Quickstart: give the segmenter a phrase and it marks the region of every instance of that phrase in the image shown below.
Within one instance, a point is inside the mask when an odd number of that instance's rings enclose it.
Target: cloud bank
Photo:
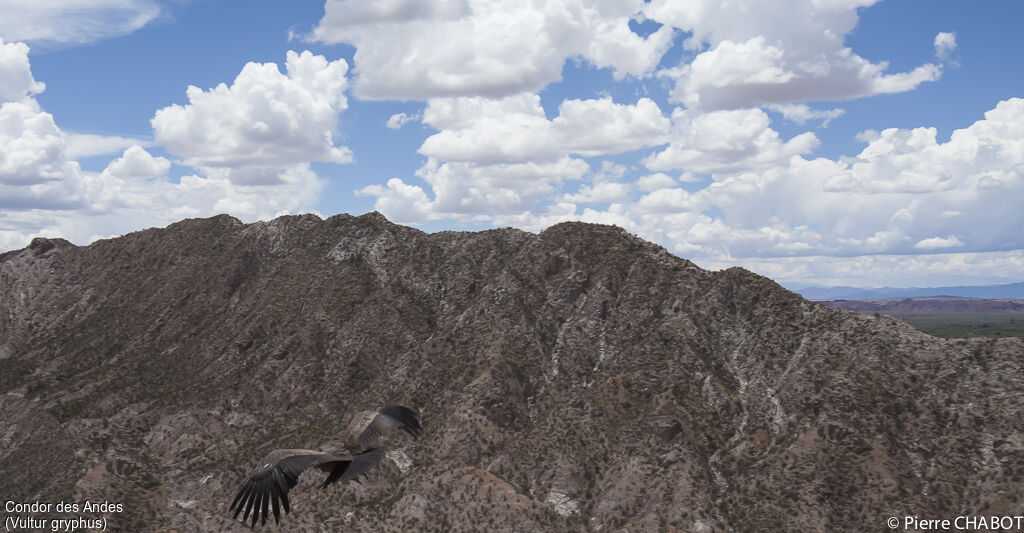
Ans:
[[[27,45],[0,42],[0,72],[16,74],[6,78],[0,106],[0,249],[22,247],[34,236],[62,236],[81,243],[151,226],[161,226],[182,218],[230,213],[245,220],[265,219],[283,214],[313,211],[322,189],[322,180],[310,169],[309,160],[349,161],[350,151],[333,143],[331,135],[347,102],[345,95],[347,65],[305,52],[287,54],[285,75],[274,65],[246,65],[231,86],[222,85],[208,92],[189,88],[190,105],[165,107],[152,119],[157,142],[184,159],[178,163],[194,167],[193,172],[171,179],[172,160],[154,155],[132,139],[99,136],[67,135],[33,97],[45,88],[31,76]],[[107,153],[127,143],[127,147],[100,172],[85,172],[73,158]]]

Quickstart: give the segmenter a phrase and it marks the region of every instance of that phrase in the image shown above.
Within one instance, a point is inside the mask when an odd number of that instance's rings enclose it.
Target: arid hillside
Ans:
[[[536,235],[515,230],[426,234],[371,215],[295,216],[246,225],[228,216],[186,221],[80,247],[58,239],[36,239],[28,248],[0,255],[0,466],[4,499],[16,502],[109,502],[106,511],[12,513],[41,519],[106,518],[109,531],[246,531],[250,526],[231,520],[227,505],[255,462],[273,448],[317,448],[335,444],[354,413],[391,402],[419,409],[426,434],[417,441],[395,436],[389,456],[363,482],[317,490],[323,474],[309,470],[291,494],[292,510],[273,531],[532,531],[569,532],[884,531],[888,517],[952,518],[961,514],[1021,514],[1024,505],[1024,343],[1021,339],[946,341],[925,335],[894,319],[837,310],[813,303],[741,268],[712,273],[614,227],[565,222]]]

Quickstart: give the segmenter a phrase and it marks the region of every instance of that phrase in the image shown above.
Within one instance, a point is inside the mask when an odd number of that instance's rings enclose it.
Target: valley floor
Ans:
[[[900,313],[891,315],[906,322],[918,330],[940,338],[996,337],[1024,337],[1024,315],[1005,313],[969,313]]]

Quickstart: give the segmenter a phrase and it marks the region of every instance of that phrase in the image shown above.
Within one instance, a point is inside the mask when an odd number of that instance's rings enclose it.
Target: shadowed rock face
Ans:
[[[613,227],[566,222],[536,235],[509,229],[432,235],[395,225],[375,213],[357,217],[289,217],[246,225],[226,216],[187,221],[78,248],[60,239],[34,241],[28,248],[0,255],[0,466],[5,498],[16,501],[111,501],[124,509],[107,515],[110,530],[244,531],[226,512],[231,496],[255,462],[273,448],[320,448],[337,442],[355,413],[386,404],[408,405],[421,411],[426,435],[417,441],[396,437],[388,457],[364,482],[318,492],[318,474],[306,473],[296,488],[283,530],[420,531],[878,531],[890,516],[951,519],[960,514],[1018,514],[1024,506],[1024,343],[1019,339],[945,341],[926,336],[891,318],[859,315],[810,303],[767,279],[737,268],[711,273]]]

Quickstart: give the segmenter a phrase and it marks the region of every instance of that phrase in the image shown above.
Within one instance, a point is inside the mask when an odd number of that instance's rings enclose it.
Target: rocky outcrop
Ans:
[[[1024,343],[1017,339],[943,341],[923,334],[896,320],[836,310],[803,299],[764,278],[737,268],[712,273],[613,227],[565,222],[536,235],[511,229],[426,234],[371,215],[294,216],[246,225],[226,216],[186,221],[80,247],[52,238],[0,256],[0,471],[10,501],[109,501],[122,509],[81,516],[107,518],[109,531],[243,531],[226,510],[233,494],[256,460],[275,447],[317,448],[335,442],[354,413],[391,402],[420,409],[427,434],[417,441],[402,440],[365,482],[319,491],[315,472],[303,475],[281,528],[290,531],[574,531],[859,531],[884,529],[889,516],[951,518],[960,514],[1011,514],[1024,508],[1024,420],[1020,399],[1024,386]]]

